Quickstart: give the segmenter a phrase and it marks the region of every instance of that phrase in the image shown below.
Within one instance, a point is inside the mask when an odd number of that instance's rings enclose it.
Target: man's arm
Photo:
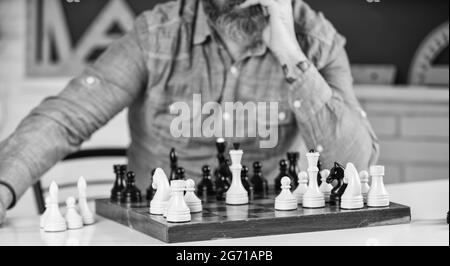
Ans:
[[[78,150],[82,143],[107,122],[136,99],[144,86],[148,76],[145,64],[145,54],[141,46],[140,38],[145,34],[146,28],[144,19],[138,19],[134,29],[125,36],[110,46],[107,50],[93,65],[88,67],[81,75],[71,81],[67,87],[57,96],[47,98],[22,121],[14,133],[0,144],[0,199],[5,207],[12,207],[14,197],[18,198],[44,173],[67,155]]]

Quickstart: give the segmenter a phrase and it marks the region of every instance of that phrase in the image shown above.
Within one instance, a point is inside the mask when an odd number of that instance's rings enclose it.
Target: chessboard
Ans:
[[[130,204],[115,203],[108,199],[96,200],[96,213],[101,216],[143,233],[167,243],[175,243],[224,239],[300,233],[335,230],[402,224],[409,223],[411,219],[411,211],[409,207],[391,202],[389,207],[381,208],[370,208],[366,206],[362,209],[356,210],[344,210],[338,207],[327,204],[326,208],[316,209],[310,209],[302,208],[300,204],[298,209],[293,211],[277,211],[274,207],[275,191],[266,196],[256,197],[250,200],[250,204],[237,206],[226,205],[225,201],[219,201],[214,197],[203,199],[203,213],[193,214],[190,222],[184,223],[170,223],[162,216],[153,215],[149,214],[150,201],[144,201],[140,203]]]

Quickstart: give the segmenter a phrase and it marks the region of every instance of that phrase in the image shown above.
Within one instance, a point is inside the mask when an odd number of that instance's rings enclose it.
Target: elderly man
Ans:
[[[129,108],[129,123],[132,142],[128,150],[129,168],[137,173],[139,187],[144,188],[152,168],[159,167],[167,168],[169,150],[173,147],[177,149],[179,157],[189,177],[198,177],[202,165],[214,163],[215,152],[214,137],[181,137],[172,135],[170,127],[175,117],[173,110],[174,102],[192,102],[193,95],[201,95],[201,102],[215,102],[222,105],[228,102],[276,102],[278,140],[275,146],[267,149],[259,147],[260,136],[240,139],[246,152],[245,161],[262,161],[268,177],[277,167],[277,162],[289,151],[302,146],[321,150],[324,165],[328,167],[335,161],[350,162],[364,170],[378,158],[378,145],[376,137],[354,94],[349,63],[344,46],[345,40],[321,14],[314,11],[301,0],[190,0],[166,3],[146,12],[137,19],[133,30],[116,42],[91,66],[87,67],[83,74],[76,78],[57,96],[48,98],[25,118],[14,133],[0,145],[0,221],[4,218],[5,208],[12,208],[19,197],[46,171],[67,155],[79,149],[80,145],[124,108]],[[243,119],[224,115],[224,119]]]

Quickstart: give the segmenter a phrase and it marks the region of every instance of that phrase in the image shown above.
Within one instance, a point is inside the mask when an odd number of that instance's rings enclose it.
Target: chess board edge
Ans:
[[[356,210],[320,212],[304,215],[294,215],[290,214],[286,217],[268,217],[231,220],[224,219],[217,221],[196,222],[173,224],[162,222],[162,217],[155,217],[148,213],[143,207],[135,208],[114,203],[107,199],[99,199],[95,201],[97,215],[116,222],[167,243],[176,243],[213,240],[290,234],[337,230],[403,224],[411,223],[411,211],[410,207],[392,202],[389,208],[367,208]]]

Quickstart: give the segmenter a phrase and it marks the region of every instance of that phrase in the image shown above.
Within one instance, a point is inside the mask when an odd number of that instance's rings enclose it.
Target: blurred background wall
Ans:
[[[381,163],[386,165],[388,170],[387,183],[396,183],[449,178],[449,104],[448,65],[449,59],[448,0],[379,0],[315,0],[307,2],[316,9],[322,11],[348,39],[348,50],[352,62],[355,79],[355,89],[380,138],[382,151]],[[104,49],[105,45],[119,36],[130,27],[135,14],[152,7],[157,3],[166,1],[122,0],[81,0],[81,2],[61,0],[0,0],[0,140],[8,136],[24,116],[45,97],[59,92],[73,75],[77,74],[84,65],[94,59]],[[49,172],[44,179],[45,183],[52,179],[65,180],[81,175],[91,176],[102,179],[112,180],[111,160],[101,160],[96,162],[86,161],[81,165],[60,164]],[[125,111],[87,141],[83,147],[126,147],[129,142]],[[28,193],[21,206],[32,205],[31,193]],[[95,188],[101,193],[109,194],[106,188]]]

